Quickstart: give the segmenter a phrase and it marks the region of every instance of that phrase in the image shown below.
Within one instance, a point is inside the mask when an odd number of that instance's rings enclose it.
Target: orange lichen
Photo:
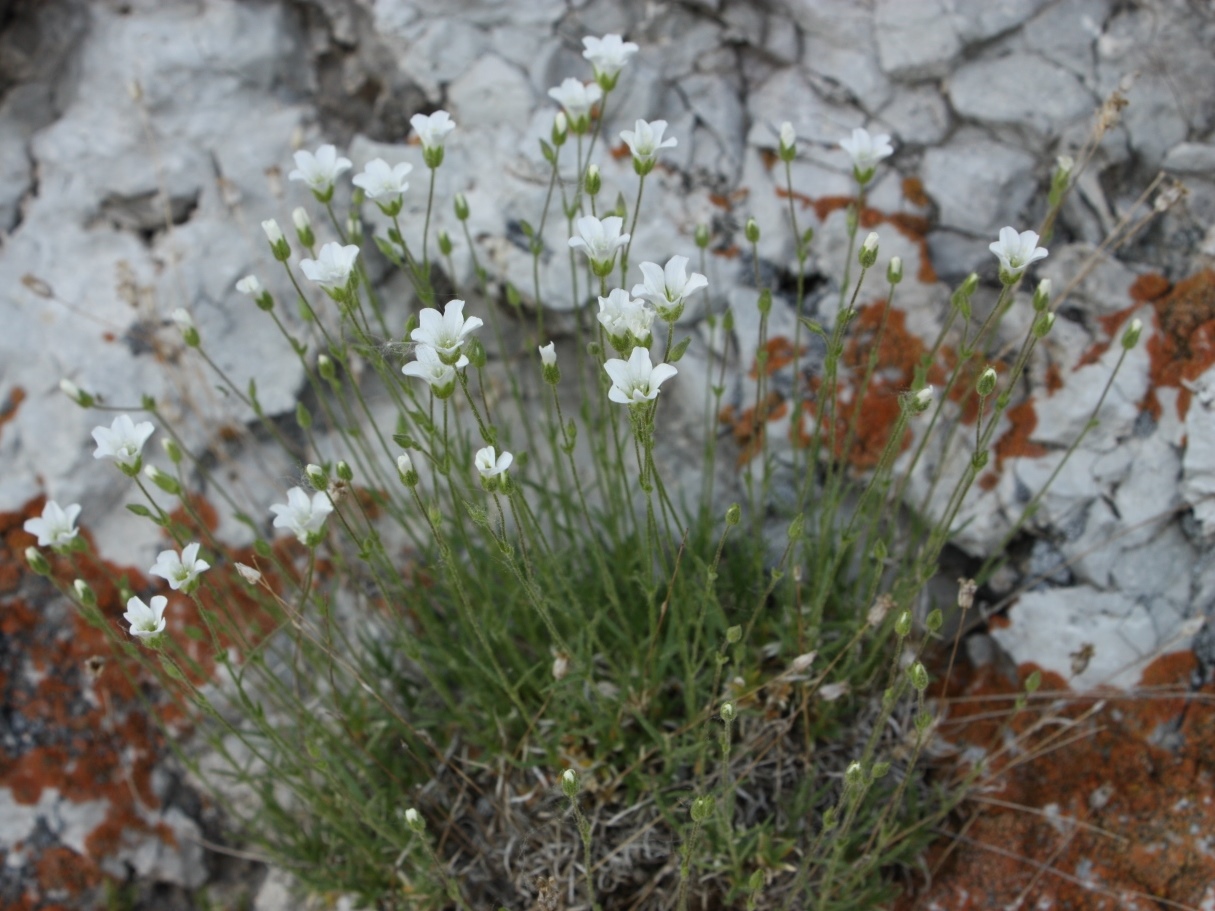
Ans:
[[[1139,276],[1131,285],[1129,291],[1129,297],[1138,303],[1146,303],[1154,301],[1166,294],[1172,285],[1166,277],[1158,273],[1148,273]]]
[[[803,345],[799,352],[791,340],[783,336],[777,336],[768,340],[765,344],[766,357],[764,367],[765,374],[770,376],[786,366],[794,362],[800,354],[804,354],[806,350]],[[748,375],[753,379],[758,378],[759,364],[759,359],[755,358]]]
[[[1170,291],[1152,302],[1160,331],[1148,338],[1147,347],[1150,358],[1150,387],[1140,407],[1157,417],[1161,414],[1157,390],[1163,387],[1178,389],[1176,408],[1179,419],[1185,420],[1191,399],[1191,383],[1204,373],[1215,361],[1215,270],[1206,270],[1176,283]]]
[[[906,177],[902,179],[901,187],[903,197],[914,206],[921,207],[925,207],[930,204],[930,200],[924,188],[922,180],[917,177]]]
[[[1032,398],[1007,409],[1006,414],[1010,426],[996,441],[993,447],[995,454],[997,471],[1006,458],[1026,457],[1031,458],[1046,455],[1048,448],[1030,441],[1037,424],[1037,418]]]
[[[1215,688],[1190,689],[1196,663],[1191,652],[1165,654],[1147,666],[1138,689],[1128,694],[1100,693],[1106,707],[1094,711],[1096,699],[1071,696],[1059,675],[1044,674],[1040,696],[1017,714],[1010,702],[1034,666],[1021,666],[1018,680],[1009,680],[991,665],[977,669],[959,666],[943,702],[949,713],[939,732],[953,747],[986,753],[988,765],[957,822],[957,844],[947,837],[927,852],[932,881],[898,902],[899,911],[947,906],[952,911],[976,911],[1010,906],[1103,909],[1200,906],[1210,883],[1215,882],[1215,860],[1205,843],[1215,824],[1215,716],[1210,710]],[[1059,720],[1043,723],[1047,713]]]
[[[26,392],[21,386],[14,386],[9,392],[4,401],[0,403],[0,429],[15,417],[21,404],[26,399]]]

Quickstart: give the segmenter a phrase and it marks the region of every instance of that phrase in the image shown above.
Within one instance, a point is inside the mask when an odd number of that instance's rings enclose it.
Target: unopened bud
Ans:
[[[710,241],[710,232],[707,225],[701,223],[696,226],[694,237],[697,247],[703,250],[707,247]]]
[[[438,244],[441,255],[446,256],[450,256],[453,250],[453,245],[450,237],[446,231],[441,230],[438,235]]]
[[[997,381],[997,376],[995,370],[989,366],[980,376],[976,384],[976,390],[980,396],[985,397],[990,395],[994,392]]]
[[[31,570],[38,575],[43,576],[49,576],[51,572],[51,568],[47,560],[36,547],[31,546],[25,549],[25,554],[26,562]]]
[[[587,167],[585,177],[585,189],[588,195],[592,197],[596,196],[600,192],[602,183],[600,168],[596,164],[592,164]]]
[[[182,334],[183,340],[187,347],[198,347],[200,340],[199,332],[189,312],[183,308],[177,308],[171,313],[171,317],[178,327]]]
[[[180,496],[181,492],[180,484],[176,478],[160,470],[154,466],[148,464],[142,473],[159,488],[167,493],[176,496]]]
[[[908,672],[913,687],[919,692],[924,692],[927,688],[930,681],[928,671],[922,663],[918,661],[911,665]]]
[[[315,244],[315,237],[310,218],[304,207],[296,207],[292,213],[292,218],[300,243],[305,247],[311,249]]]
[[[728,723],[733,721],[736,716],[736,710],[734,704],[729,702],[721,704],[720,713],[723,720]]]
[[[574,799],[579,791],[579,779],[577,773],[572,769],[568,769],[561,775],[561,786],[563,794],[569,799]]]
[[[59,387],[62,392],[79,406],[87,408],[95,404],[95,397],[91,394],[80,389],[76,384],[65,378],[60,381]]]
[[[333,361],[328,355],[320,354],[317,360],[317,368],[319,373],[323,379],[330,383],[334,382],[336,378],[336,373]]]
[[[1042,680],[1042,673],[1038,670],[1034,670],[1027,678],[1024,685],[1025,692],[1029,694],[1035,693],[1040,687]]]
[[[741,519],[741,507],[736,503],[728,507],[725,516],[725,520],[727,527],[732,527],[738,525]]]
[[[305,467],[304,474],[310,485],[317,491],[325,491],[328,487],[328,479],[327,474],[323,468],[316,464],[310,464]]]
[[[555,116],[553,126],[551,132],[551,139],[553,144],[558,147],[562,145],[566,142],[568,134],[568,118],[564,111],[558,111]]]
[[[414,468],[411,458],[406,452],[398,456],[396,461],[399,475],[401,481],[406,487],[411,488],[415,487],[419,481],[418,473]]]
[[[73,586],[76,596],[80,603],[86,607],[95,607],[97,604],[97,599],[93,590],[85,580],[81,579],[75,579]]]
[[[421,834],[426,830],[426,825],[425,821],[419,812],[413,808],[408,808],[405,812],[405,821],[408,828],[416,834]]]
[[[349,464],[343,460],[339,460],[336,465],[336,473],[339,479],[348,483],[353,480],[353,471]]]
[[[858,254],[858,260],[861,266],[865,268],[872,267],[876,261],[878,255],[879,243],[879,235],[875,232],[870,232],[865,239]]]
[[[1142,323],[1140,319],[1134,318],[1122,336],[1121,343],[1123,349],[1128,351],[1134,348],[1138,343],[1142,330]]]
[[[742,636],[742,627],[738,625],[735,625],[728,628],[726,632],[726,639],[729,644],[735,644],[739,642]]]
[[[457,193],[454,198],[453,205],[455,214],[458,220],[463,221],[468,219],[470,211],[468,201],[463,193]]]
[[[276,260],[283,262],[290,258],[291,253],[289,245],[276,220],[270,219],[260,223],[269,242],[273,254]]]
[[[895,256],[890,259],[887,271],[887,282],[895,286],[901,282],[903,275],[903,264],[900,256]]]
[[[1040,340],[1046,337],[1053,327],[1055,320],[1055,313],[1043,312],[1036,319],[1032,330],[1035,337]]]
[[[760,230],[755,218],[748,218],[745,224],[745,237],[748,242],[752,244],[758,243],[760,236]]]
[[[904,610],[897,619],[895,625],[895,633],[901,638],[905,638],[910,634],[912,626],[912,616],[909,610]]]
[[[932,408],[934,393],[934,386],[928,385],[912,393],[910,400],[912,409],[916,414],[921,414]]]
[[[792,161],[796,156],[796,134],[791,123],[786,121],[781,124],[779,131],[779,140],[780,156],[783,161],[788,162]]]
[[[859,787],[864,781],[864,776],[861,764],[857,761],[854,761],[847,766],[844,775],[844,779],[846,787],[853,788]]]
[[[1042,279],[1035,290],[1033,297],[1033,307],[1036,312],[1044,312],[1050,303],[1052,288],[1051,279]]]
[[[690,814],[694,823],[701,823],[710,818],[713,812],[715,804],[714,798],[710,795],[704,795],[694,799],[691,806]]]
[[[962,283],[958,290],[967,297],[972,296],[977,289],[979,282],[979,275],[972,271]]]

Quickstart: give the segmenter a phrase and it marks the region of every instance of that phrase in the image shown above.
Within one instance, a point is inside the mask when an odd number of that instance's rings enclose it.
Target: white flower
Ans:
[[[628,243],[630,234],[620,234],[623,222],[619,216],[610,216],[601,220],[593,216],[581,216],[576,223],[577,235],[569,239],[569,246],[583,251],[588,258],[595,273],[602,276],[611,271],[618,250]]]
[[[48,500],[45,504],[40,518],[32,518],[25,521],[23,527],[25,531],[37,537],[39,546],[66,547],[77,536],[78,530],[75,526],[75,522],[81,511],[80,504],[71,504],[65,509],[53,500]]]
[[[546,345],[537,347],[539,352],[543,366],[556,366],[555,342],[551,342]]]
[[[623,289],[614,289],[607,298],[599,297],[599,312],[596,318],[603,326],[613,344],[618,350],[625,347],[630,333],[638,343],[644,343],[649,336],[655,313],[641,301],[635,300]]]
[[[289,180],[303,180],[315,193],[324,194],[332,190],[337,176],[352,167],[352,162],[348,159],[337,155],[335,146],[331,144],[324,144],[314,154],[305,150],[296,151],[293,156],[297,167],[288,174]]]
[[[247,275],[238,281],[235,286],[236,290],[241,293],[253,297],[257,297],[262,293],[264,289],[256,275]]]
[[[606,361],[604,368],[614,383],[607,394],[611,401],[623,404],[640,404],[657,397],[661,383],[678,373],[673,365],[661,363],[654,367],[648,348],[636,347],[627,361],[614,358]]]
[[[200,574],[210,568],[210,564],[198,558],[200,543],[194,542],[186,546],[180,554],[173,550],[167,550],[160,552],[155,563],[149,571],[150,575],[158,576],[166,580],[173,590],[185,589],[187,593]]]
[[[796,135],[792,122],[786,121],[780,125],[779,132],[779,142],[782,150],[796,150]]]
[[[403,365],[400,371],[405,375],[424,379],[430,384],[435,395],[440,398],[445,398],[453,392],[456,380],[456,370],[464,368],[469,362],[467,356],[461,355],[454,364],[447,364],[436,350],[428,345],[420,345],[415,352],[417,360]]]
[[[674,147],[678,144],[676,138],[662,139],[668,123],[664,120],[649,122],[639,119],[635,123],[635,130],[621,130],[620,137],[628,146],[637,165],[650,166],[644,170],[652,169],[656,154],[661,149]]]
[[[505,451],[497,455],[493,446],[487,446],[476,453],[474,464],[482,477],[486,479],[496,477],[506,472],[513,461],[513,455]]]
[[[602,98],[602,90],[596,83],[585,85],[579,80],[571,77],[565,79],[560,86],[549,89],[548,95],[564,108],[570,123],[570,127],[577,133],[585,132],[589,125],[589,118],[592,107]]]
[[[678,254],[669,260],[664,268],[652,262],[642,262],[640,266],[644,279],[643,283],[635,285],[632,291],[633,296],[647,299],[657,310],[659,316],[668,321],[678,319],[687,297],[708,285],[704,274],[695,273],[688,277],[686,272],[688,258]]]
[[[597,78],[605,78],[613,81],[627,62],[629,58],[639,50],[638,44],[623,41],[620,35],[609,34],[601,38],[589,36],[582,38],[585,49],[582,56],[590,62]]]
[[[347,286],[359,252],[359,247],[355,245],[342,245],[336,242],[329,242],[322,246],[318,259],[301,259],[300,266],[306,277],[328,291],[341,290]]]
[[[1044,248],[1036,246],[1040,236],[1035,231],[1028,230],[1019,234],[1014,227],[1006,226],[1000,230],[999,240],[989,245],[989,249],[1000,261],[1002,278],[1016,279],[1032,263],[1047,256],[1049,252]]]
[[[859,175],[872,175],[873,170],[879,161],[891,155],[893,151],[888,134],[870,135],[868,131],[862,128],[855,128],[850,138],[841,139],[839,144],[842,149],[849,154],[852,159],[855,171]]]
[[[302,207],[296,207],[292,212],[292,219],[297,231],[301,233],[311,231],[312,227],[310,218],[306,210]],[[358,179],[357,177],[353,180],[357,185]]]
[[[411,117],[410,123],[423,146],[424,151],[442,148],[449,133],[456,128],[456,123],[452,121],[447,111],[439,110],[430,115],[416,114]]]
[[[412,170],[412,164],[402,162],[392,167],[384,159],[376,158],[366,164],[364,170],[352,179],[352,183],[364,190],[368,198],[374,199],[398,197],[406,191],[409,185],[405,178]]]
[[[300,487],[293,487],[288,492],[288,504],[272,504],[269,509],[276,517],[273,522],[273,528],[288,528],[300,542],[308,546],[313,546],[320,541],[322,527],[328,514],[333,511],[333,506],[327,494],[321,490],[310,496]]]
[[[130,633],[139,638],[149,639],[159,635],[166,627],[164,612],[167,606],[167,597],[158,595],[150,598],[150,605],[144,603],[139,597],[131,597],[128,601],[124,618],[130,625]]]
[[[424,308],[419,313],[419,326],[411,332],[411,339],[420,344],[433,348],[445,363],[454,363],[460,356],[460,351],[466,336],[483,325],[483,321],[476,317],[463,318],[463,309],[465,305],[464,300],[454,299],[447,303],[442,314],[435,308]]]
[[[112,458],[124,471],[133,475],[142,467],[141,460],[142,447],[155,430],[151,422],[134,423],[129,415],[123,414],[115,418],[110,428],[96,427],[91,433],[97,445],[93,458]]]

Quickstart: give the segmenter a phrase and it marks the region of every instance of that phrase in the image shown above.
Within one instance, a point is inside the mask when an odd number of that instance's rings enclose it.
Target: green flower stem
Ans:
[[[629,235],[629,239],[624,248],[621,255],[621,287],[627,287],[627,275],[629,260],[629,255],[637,226],[645,183],[645,175],[640,175],[638,189],[633,211]]]
[[[428,191],[427,207],[425,215],[422,246],[423,260],[422,268],[426,283],[429,287],[430,282],[429,237],[429,232],[433,207],[437,168],[431,168]]]

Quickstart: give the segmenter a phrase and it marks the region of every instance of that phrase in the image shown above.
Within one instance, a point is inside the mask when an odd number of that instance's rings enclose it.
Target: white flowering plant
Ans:
[[[1040,284],[1016,357],[1000,359],[995,340],[1066,193],[1053,195],[1041,232],[1004,227],[995,243],[991,289],[971,275],[954,292],[940,335],[895,392],[881,427],[864,410],[903,271],[898,256],[881,265],[881,235],[859,230],[868,188],[895,146],[859,127],[841,141],[856,188],[846,219],[846,265],[819,322],[807,288],[812,232],[800,223],[792,172],[798,136],[789,121],[774,132],[789,205],[785,221],[761,229],[790,233],[795,257],[783,289],[760,273],[760,225],[750,218],[738,230],[755,334],[736,333],[736,314],[709,276],[713,231],[703,225],[629,265],[659,151],[677,146],[665,120],[638,120],[618,133],[633,158],[632,207],[600,208],[603,111],[638,46],[614,35],[584,39],[591,80],[568,79],[548,93],[561,107],[544,150],[551,189],[527,239],[534,272],[531,294],[493,279],[478,257],[465,194],[451,200],[473,279],[454,267],[450,234],[434,234],[436,173],[461,133],[445,110],[410,119],[430,181],[420,243],[410,246],[401,225],[412,163],[372,159],[356,176],[349,216],[337,215],[350,162],[331,145],[297,153],[290,177],[310,189],[318,218],[296,209],[294,244],[271,218],[262,223],[272,258],[299,300],[300,321],[284,320],[269,269],[235,284],[274,324],[309,382],[289,430],[208,356],[206,335],[187,316],[179,319],[185,342],[281,448],[295,474],[254,508],[223,487],[205,454],[185,452],[170,418],[151,403],[173,471],[144,466],[144,446],[157,428],[125,413],[95,430],[96,458],[113,460],[146,501],[131,507],[173,538],[150,569],[174,597],[126,588],[126,629],[108,625],[122,647],[145,658],[196,712],[248,803],[215,786],[232,822],[316,891],[342,890],[375,907],[489,907],[506,881],[524,895],[527,864],[509,852],[516,841],[566,879],[571,900],[584,908],[635,908],[653,891],[666,907],[875,907],[890,894],[891,871],[909,863],[963,790],[932,793],[919,772],[940,715],[929,655],[939,643],[945,611],[925,593],[1039,341],[1049,333],[1059,300]],[[563,326],[547,331],[540,273],[547,260],[543,229],[561,216],[572,282]],[[214,486],[255,541],[239,556],[206,522],[176,519],[165,498],[194,520],[197,479]],[[930,438],[960,457],[961,470],[940,476],[907,524],[894,519]],[[61,554],[77,549],[78,506],[51,502],[24,529]],[[208,689],[176,631],[188,598],[227,680]],[[770,318],[775,305],[793,309],[790,390],[777,391]],[[407,302],[388,302],[367,261],[377,252],[413,289]],[[673,445],[674,424],[698,413],[697,460]],[[234,612],[230,583],[268,620],[254,628]],[[771,430],[775,398],[791,412],[783,451]],[[544,795],[566,801],[577,839],[555,834],[565,822]],[[705,346],[684,323],[692,315],[723,345]],[[853,459],[860,435],[879,437],[867,462]],[[984,321],[974,326],[971,301],[991,290]],[[64,588],[100,624],[86,588]],[[719,423],[740,410],[733,441],[719,439]],[[680,370],[692,343],[709,368]],[[89,408],[99,400],[69,383],[72,401]],[[1137,322],[1123,339],[1123,355],[1139,340]],[[973,434],[957,432],[964,413],[975,414]],[[730,393],[726,368],[749,377]],[[49,563],[32,547],[31,566],[49,572]]]

